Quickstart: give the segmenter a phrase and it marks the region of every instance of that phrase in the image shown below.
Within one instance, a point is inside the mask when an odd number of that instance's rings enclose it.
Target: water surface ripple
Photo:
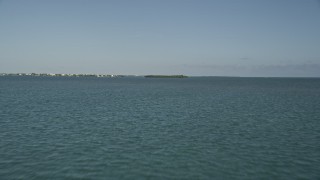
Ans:
[[[0,77],[0,179],[176,179],[320,179],[320,79],[296,78],[221,78],[217,77],[203,78],[167,79],[125,78],[89,78],[37,77]]]

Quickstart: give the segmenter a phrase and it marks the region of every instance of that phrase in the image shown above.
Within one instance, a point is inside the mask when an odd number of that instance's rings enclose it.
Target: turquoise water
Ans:
[[[78,78],[46,77],[0,77],[0,179],[320,179],[320,78],[224,78],[220,77],[173,79],[123,78]]]

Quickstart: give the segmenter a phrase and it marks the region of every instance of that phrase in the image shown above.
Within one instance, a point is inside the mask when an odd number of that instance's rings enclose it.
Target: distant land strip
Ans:
[[[186,78],[189,76],[181,75],[147,75],[143,77],[150,78]]]
[[[100,74],[63,74],[45,73],[0,73],[0,76],[29,76],[46,77],[124,77],[124,75],[118,75]]]
[[[65,74],[61,73],[0,73],[0,76],[23,76],[42,77],[127,77],[138,76],[136,75],[119,75],[101,74],[75,74],[69,73]],[[181,75],[142,75],[139,77],[152,78],[186,78],[189,76]]]

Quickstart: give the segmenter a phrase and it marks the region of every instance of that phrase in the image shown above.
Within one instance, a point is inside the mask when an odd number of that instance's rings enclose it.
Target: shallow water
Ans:
[[[130,78],[84,78],[42,77],[0,77],[0,179],[67,179],[71,178],[110,179],[282,179],[320,179],[320,78],[226,78],[218,77],[174,79]]]

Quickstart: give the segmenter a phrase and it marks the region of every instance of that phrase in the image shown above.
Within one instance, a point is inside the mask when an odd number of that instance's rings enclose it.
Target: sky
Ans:
[[[87,73],[137,75],[154,74],[183,74],[193,76],[206,76],[303,77],[320,77],[320,1],[314,0],[27,0],[0,0],[0,73]]]

